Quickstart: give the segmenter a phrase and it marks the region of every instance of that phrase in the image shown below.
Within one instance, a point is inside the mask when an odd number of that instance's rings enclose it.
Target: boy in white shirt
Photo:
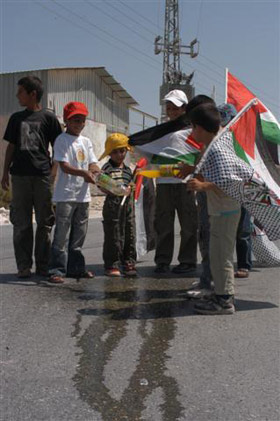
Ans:
[[[54,160],[59,163],[58,178],[54,191],[53,200],[56,204],[56,223],[51,253],[50,275],[49,282],[54,283],[63,283],[65,276],[77,278],[94,278],[94,273],[85,270],[85,260],[81,250],[86,236],[88,224],[89,206],[91,199],[90,188],[89,183],[94,183],[95,179],[94,174],[100,171],[98,166],[96,165],[97,159],[94,154],[92,145],[89,139],[81,135],[88,113],[87,107],[83,103],[77,102],[70,102],[64,108],[64,121],[66,125],[66,132],[58,136],[55,142],[54,149]],[[68,249],[68,260],[66,249],[66,238],[70,230]]]

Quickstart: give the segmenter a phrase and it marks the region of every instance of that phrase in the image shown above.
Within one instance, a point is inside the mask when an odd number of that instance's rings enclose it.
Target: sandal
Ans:
[[[68,273],[67,272],[66,277],[70,278],[79,279],[85,278],[87,279],[91,279],[95,277],[95,273],[90,271],[83,271],[85,272],[75,273]]]
[[[248,278],[249,276],[249,270],[247,269],[241,268],[239,269],[234,273],[234,277],[237,278]]]
[[[56,284],[60,284],[64,283],[64,278],[62,276],[53,274],[53,275],[50,276],[48,280],[48,282]]]
[[[111,277],[121,277],[121,273],[119,269],[115,268],[109,268],[105,270],[105,275]]]
[[[94,272],[88,271],[86,271],[78,275],[72,276],[68,276],[71,277],[76,278],[77,282],[80,282],[80,279],[84,278],[85,279],[91,279],[95,277],[95,276]]]
[[[90,271],[85,271],[80,277],[82,278],[91,279],[95,277],[95,273]]]

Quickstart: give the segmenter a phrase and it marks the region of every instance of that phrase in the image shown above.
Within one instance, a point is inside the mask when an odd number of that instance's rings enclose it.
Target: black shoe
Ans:
[[[123,271],[124,275],[128,277],[132,277],[137,276],[137,272],[134,264],[132,263],[128,263],[124,265],[124,267]]]
[[[168,273],[170,270],[170,268],[168,264],[164,263],[161,263],[157,265],[154,271],[156,273],[161,274]]]
[[[196,264],[194,264],[180,263],[180,264],[172,269],[172,272],[178,274],[183,274],[192,272],[196,270]]]
[[[194,306],[194,309],[196,313],[204,315],[220,315],[233,314],[235,311],[234,301],[234,297],[232,296],[227,299],[225,299],[217,295],[207,300],[209,301],[202,301]]]
[[[24,279],[25,278],[30,278],[31,276],[31,269],[27,268],[23,269],[22,269],[18,271],[17,277],[20,278]]]

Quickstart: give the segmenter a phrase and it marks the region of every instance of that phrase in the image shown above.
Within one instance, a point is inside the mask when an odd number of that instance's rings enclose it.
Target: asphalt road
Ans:
[[[111,280],[103,276],[102,259],[102,225],[100,220],[91,220],[85,248],[88,265],[98,273],[94,280],[82,280],[79,284],[72,278],[60,286],[50,285],[43,279],[34,277],[27,281],[18,281],[14,275],[16,271],[12,245],[12,226],[0,226],[1,254],[1,275],[0,279],[1,297],[1,421],[120,421],[124,420],[169,421],[279,421],[279,363],[280,359],[279,308],[279,268],[254,268],[249,279],[236,281],[236,314],[226,316],[201,316],[193,314],[193,302],[186,298],[185,291],[198,276],[179,278],[171,275],[160,278],[153,274],[153,252],[139,264],[139,276],[136,280],[123,278]]]

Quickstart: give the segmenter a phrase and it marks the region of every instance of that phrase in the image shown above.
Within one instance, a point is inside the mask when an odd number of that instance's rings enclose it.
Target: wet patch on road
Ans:
[[[167,352],[176,332],[176,317],[183,317],[191,314],[190,304],[185,297],[185,291],[189,286],[185,279],[161,280],[160,279],[125,280],[121,279],[110,281],[97,285],[91,283],[78,298],[87,306],[78,311],[77,321],[74,327],[73,336],[80,333],[79,325],[82,317],[93,317],[93,320],[82,335],[76,339],[80,354],[80,359],[74,381],[82,399],[88,403],[94,410],[99,412],[105,421],[122,420],[142,420],[161,419],[165,421],[173,421],[182,417],[184,409],[179,401],[180,392],[176,380],[167,373],[166,364],[168,357]],[[153,397],[159,396],[157,403]]]

